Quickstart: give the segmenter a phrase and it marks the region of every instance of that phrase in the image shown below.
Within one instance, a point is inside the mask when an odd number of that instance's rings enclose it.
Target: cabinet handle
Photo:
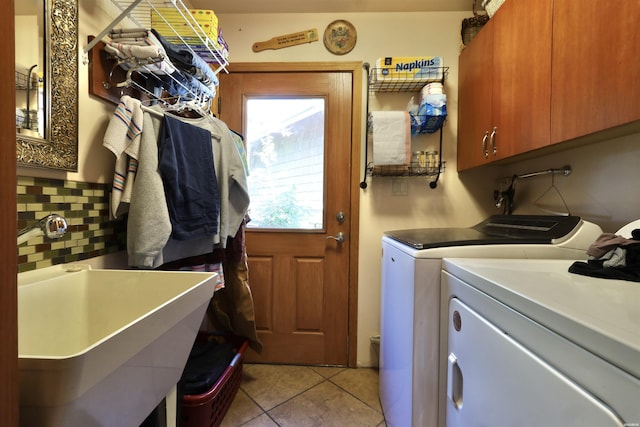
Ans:
[[[461,409],[463,404],[463,376],[456,357],[452,352],[448,358],[447,392],[447,396],[456,410]]]
[[[494,127],[490,138],[490,146],[493,152],[493,155],[496,155],[497,151],[495,143],[495,138],[497,131],[497,127]]]
[[[487,130],[482,140],[482,149],[485,158],[488,158],[487,141],[487,140],[489,136],[489,132]]]

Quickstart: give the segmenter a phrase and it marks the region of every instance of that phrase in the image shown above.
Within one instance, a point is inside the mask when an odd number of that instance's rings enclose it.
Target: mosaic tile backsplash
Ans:
[[[109,219],[109,196],[110,184],[101,184],[26,177],[17,177],[17,214],[18,230],[30,226],[50,213],[57,213],[64,217],[68,224],[68,231],[61,239],[53,240],[43,237],[39,237],[32,239],[18,247],[18,272],[22,272],[64,263],[77,261],[126,250],[126,222],[121,220],[113,221]]]

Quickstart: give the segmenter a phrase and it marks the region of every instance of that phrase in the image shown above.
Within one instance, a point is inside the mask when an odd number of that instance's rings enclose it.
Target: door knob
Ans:
[[[345,236],[343,232],[338,232],[336,236],[328,236],[325,238],[329,239],[333,239],[337,241],[339,243],[343,243],[345,240]]]
[[[346,217],[344,213],[344,212],[341,211],[336,214],[336,221],[340,224],[341,224],[345,221]]]

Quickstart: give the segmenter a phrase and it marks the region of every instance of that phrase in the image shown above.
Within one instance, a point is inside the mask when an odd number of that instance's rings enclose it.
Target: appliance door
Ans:
[[[379,390],[381,402],[388,425],[410,426],[412,415],[413,346],[414,298],[414,277],[415,259],[409,255],[390,245],[383,242],[381,310],[381,319],[380,332],[381,338],[380,351]]]
[[[541,427],[556,426],[596,427],[623,426],[623,422],[612,410],[537,356],[503,331],[456,298],[452,298],[449,303],[448,320],[447,402],[446,415],[448,427],[513,426]]]
[[[413,426],[418,427],[436,427],[438,418],[438,386],[440,294],[441,259],[417,259],[398,248],[387,238],[383,238],[382,245],[383,250],[381,284],[381,298],[379,394],[387,425],[399,427]]]

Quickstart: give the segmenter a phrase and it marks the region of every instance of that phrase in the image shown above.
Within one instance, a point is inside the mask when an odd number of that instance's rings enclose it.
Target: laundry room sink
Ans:
[[[139,425],[173,388],[179,379],[208,304],[214,292],[215,273],[91,269],[87,266],[68,264],[18,274],[18,334],[20,405],[20,426],[70,426]]]

